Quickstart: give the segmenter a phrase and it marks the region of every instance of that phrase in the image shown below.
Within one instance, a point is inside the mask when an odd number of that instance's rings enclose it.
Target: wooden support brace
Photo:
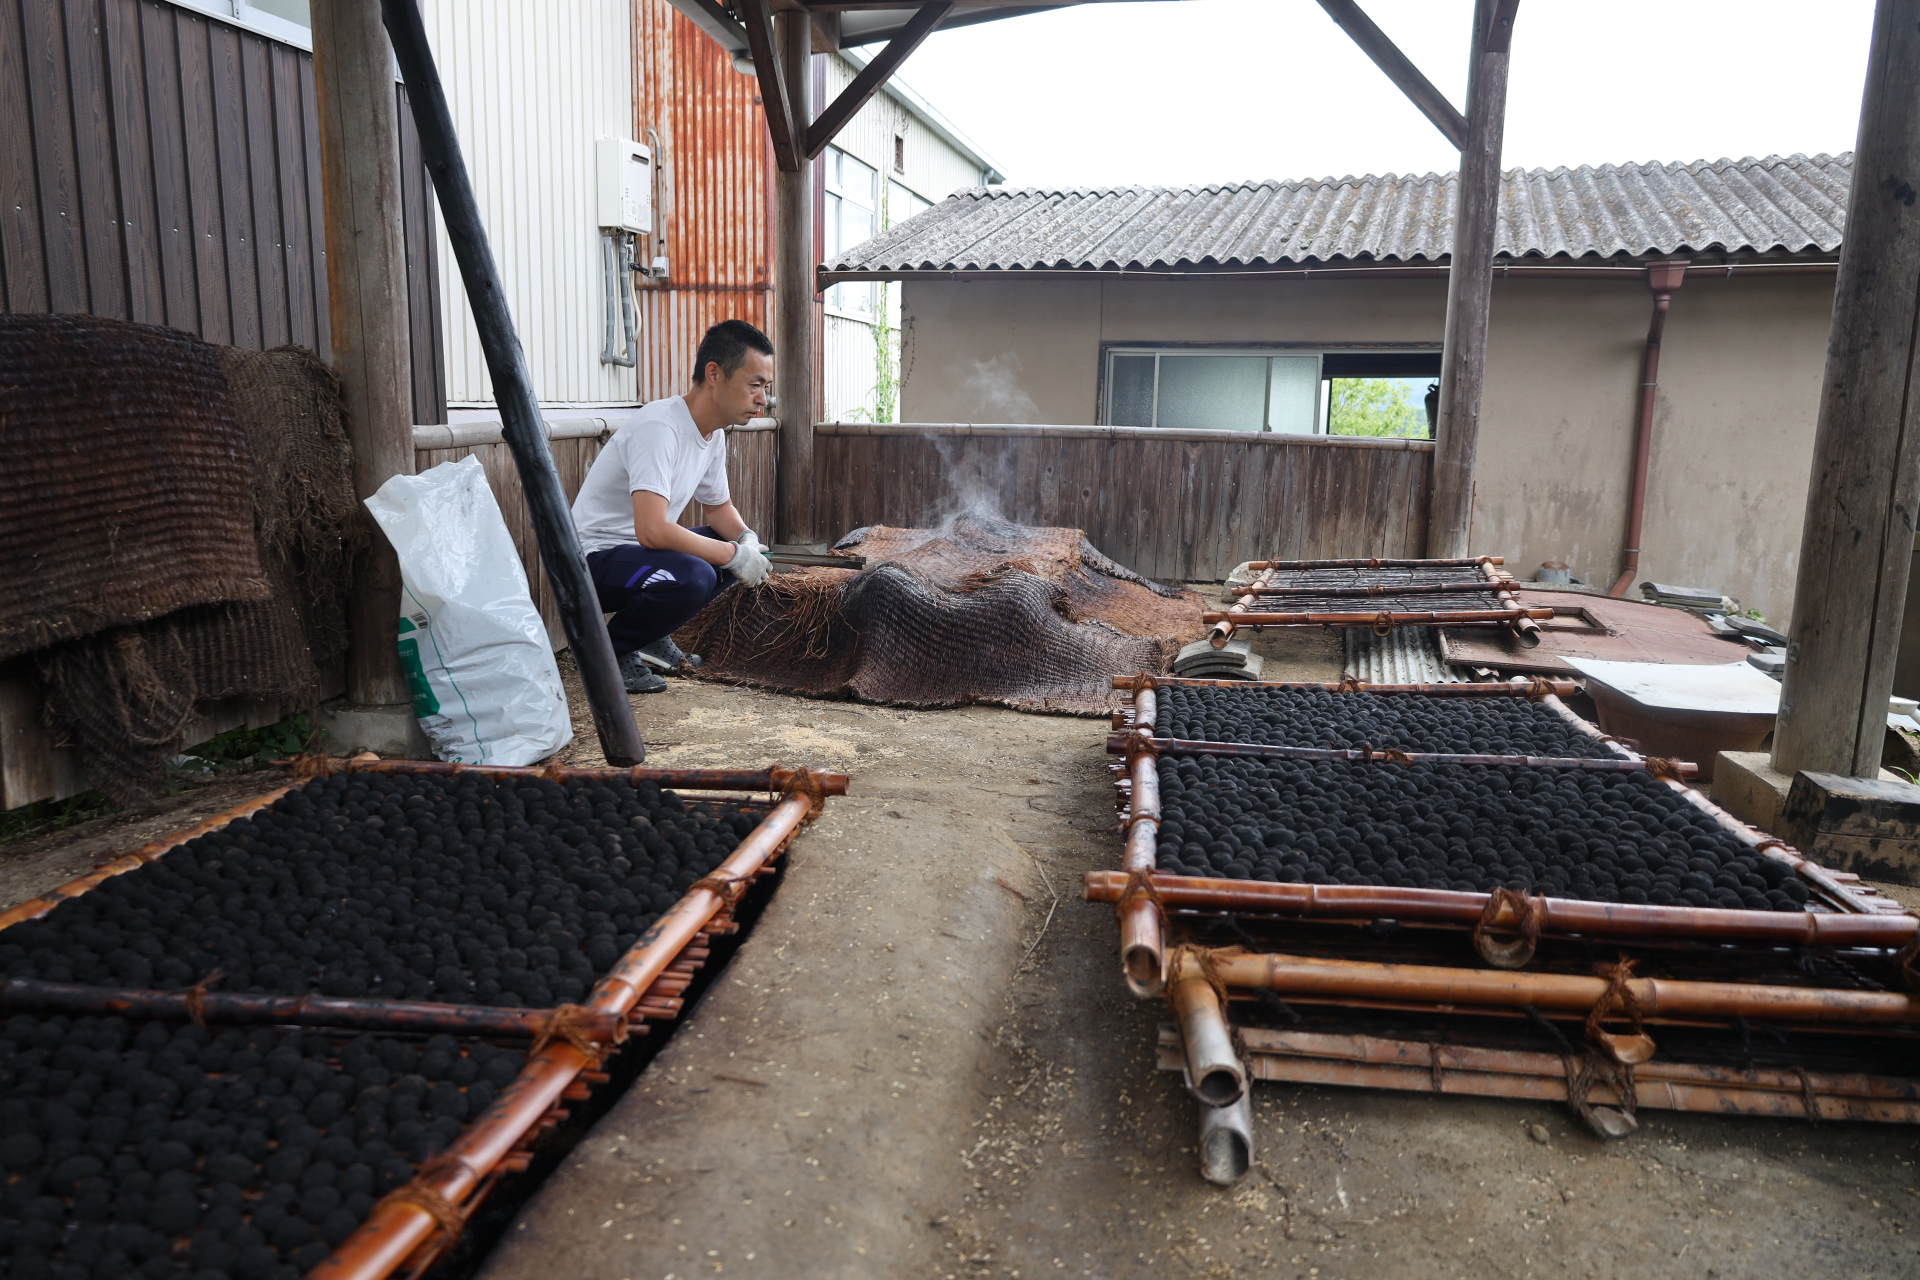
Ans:
[[[809,160],[817,158],[832,140],[895,72],[899,66],[927,37],[954,6],[951,0],[941,0],[937,3],[923,4],[908,22],[835,100],[807,128],[805,136],[805,157]]]
[[[758,80],[777,167],[785,172],[799,172],[802,161],[799,153],[801,126],[795,117],[775,42],[768,0],[741,0],[745,29]]]
[[[1435,126],[1455,149],[1464,150],[1467,144],[1467,120],[1364,12],[1354,0],[1320,0],[1321,6],[1375,64]],[[1505,29],[1510,31],[1511,12]]]

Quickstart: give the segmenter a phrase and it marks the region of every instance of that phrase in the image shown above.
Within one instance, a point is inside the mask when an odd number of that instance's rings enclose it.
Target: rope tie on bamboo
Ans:
[[[1608,987],[1589,1012],[1585,1022],[1585,1036],[1589,1042],[1603,1049],[1612,1059],[1623,1064],[1645,1060],[1652,1055],[1652,1040],[1644,1034],[1643,1010],[1629,983],[1633,974],[1634,960],[1624,957],[1614,963],[1598,962],[1593,971],[1608,982]],[[1616,1011],[1628,1019],[1632,1029],[1627,1035],[1616,1035],[1604,1029],[1604,1020]]]
[[[1385,762],[1410,766],[1414,763],[1411,756],[1401,748],[1389,748],[1378,757]]]
[[[1811,1123],[1818,1123],[1821,1119],[1818,1102],[1818,1096],[1808,1072],[1803,1066],[1796,1065],[1794,1069],[1798,1076],[1801,1085],[1803,1105],[1805,1109],[1805,1118]]]
[[[549,1013],[532,1043],[530,1054],[536,1054],[548,1044],[556,1040],[564,1040],[581,1054],[591,1067],[598,1068],[612,1052],[614,1045],[625,1039],[626,1022],[616,1021],[612,1041],[604,1043],[593,1038],[583,1024],[589,1013],[581,1006],[569,1003],[560,1005]]]
[[[1344,673],[1337,687],[1337,692],[1346,693],[1357,693],[1364,692],[1366,688],[1366,682],[1351,673]]]
[[[1534,956],[1547,912],[1546,899],[1533,897],[1503,887],[1492,890],[1472,933],[1472,942],[1477,952],[1488,964],[1501,969],[1520,969]],[[1512,942],[1495,942],[1486,932],[1493,927],[1503,908],[1512,912],[1517,936]]]
[[[1176,947],[1169,958],[1167,969],[1169,974],[1178,975],[1181,970],[1182,961],[1190,959],[1199,971],[1199,976],[1210,986],[1219,1002],[1223,1017],[1229,1006],[1228,989],[1215,957],[1244,954],[1244,949],[1237,947],[1213,949],[1186,942]],[[1171,1003],[1173,983],[1168,983],[1167,998]]]
[[[1544,678],[1536,677],[1530,680],[1526,688],[1525,695],[1528,701],[1537,703],[1547,696],[1553,695],[1555,691],[1552,682]]]
[[[192,1023],[203,1030],[207,1027],[205,1015],[205,1006],[210,987],[222,980],[225,976],[223,970],[215,968],[188,990],[185,996],[185,1009]]]
[[[1646,757],[1644,763],[1646,770],[1655,777],[1676,782],[1685,782],[1678,759],[1663,757]]]
[[[797,795],[807,796],[809,803],[808,811],[802,820],[802,825],[809,825],[815,821],[824,807],[826,797],[822,780],[815,771],[803,769],[793,772],[781,794],[781,802]]]
[[[744,894],[750,882],[749,878],[722,871],[715,871],[700,879],[690,886],[689,891],[703,889],[715,893],[728,908],[734,906]]]
[[[374,1209],[373,1214],[386,1204],[405,1204],[416,1208],[430,1216],[446,1235],[441,1249],[450,1248],[462,1234],[467,1216],[465,1212],[434,1190],[428,1183],[442,1172],[456,1165],[464,1165],[453,1153],[445,1153],[421,1166],[414,1179],[384,1196]]]
[[[1637,1098],[1632,1065],[1615,1062],[1589,1050],[1584,1053],[1563,1055],[1568,1105],[1596,1135],[1605,1139],[1619,1138],[1637,1129]],[[1588,1099],[1595,1084],[1606,1084],[1614,1089],[1618,1101],[1616,1107],[1594,1104]]]
[[[1920,931],[1916,933],[1895,955],[1895,970],[1906,989],[1912,992],[1920,992]]]
[[[1128,907],[1134,902],[1143,899],[1152,903],[1158,913],[1164,917],[1165,909],[1152,878],[1151,869],[1140,868],[1129,871],[1127,881],[1115,905],[1116,920],[1123,919]]]
[[[1376,613],[1372,621],[1372,630],[1375,635],[1384,637],[1393,631],[1395,624],[1393,616],[1390,612],[1382,611]]]

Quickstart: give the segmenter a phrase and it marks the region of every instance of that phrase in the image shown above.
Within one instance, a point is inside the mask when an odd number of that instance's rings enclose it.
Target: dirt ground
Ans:
[[[1255,1170],[1236,1188],[1211,1187],[1196,1172],[1196,1106],[1152,1057],[1165,1006],[1131,999],[1120,980],[1111,910],[1080,901],[1079,877],[1118,860],[1104,722],[976,708],[926,712],[800,699],[676,678],[669,692],[634,700],[654,764],[802,764],[848,771],[853,788],[794,844],[783,884],[739,952],[645,1073],[531,1201],[481,1271],[489,1280],[660,1280],[724,1274],[775,1277],[1301,1277],[1570,1276],[1851,1277],[1919,1275],[1920,1136],[1904,1128],[1762,1122],[1644,1112],[1639,1135],[1602,1145],[1559,1106],[1256,1084]],[[1275,677],[1314,678],[1338,674],[1338,642],[1315,634],[1290,645],[1262,638]],[[51,887],[45,852],[0,863],[10,898]],[[76,835],[67,866],[90,849],[148,837],[136,825]],[[597,763],[590,724],[581,716],[572,762]]]

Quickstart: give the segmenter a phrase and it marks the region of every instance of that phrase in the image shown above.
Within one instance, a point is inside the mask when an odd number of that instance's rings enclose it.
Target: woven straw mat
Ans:
[[[991,516],[968,514],[937,530],[870,527],[850,533],[833,549],[867,557],[863,571],[811,567],[774,574],[758,588],[734,587],[692,620],[674,638],[683,649],[703,655],[702,677],[808,694],[918,707],[985,703],[1032,711],[1101,715],[1114,706],[1113,674],[1165,671],[1181,645],[1203,633],[1201,598],[1185,588],[1149,582],[1093,550],[1079,530],[1020,526]]]

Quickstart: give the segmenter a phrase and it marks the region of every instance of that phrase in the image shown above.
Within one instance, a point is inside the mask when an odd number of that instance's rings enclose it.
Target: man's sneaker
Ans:
[[[671,672],[678,670],[683,663],[692,668],[698,668],[703,664],[700,655],[690,655],[679,649],[669,635],[643,646],[637,652],[648,665],[660,671]]]
[[[620,656],[619,667],[626,691],[632,694],[655,693],[667,690],[667,681],[650,669],[639,653],[636,651]]]

